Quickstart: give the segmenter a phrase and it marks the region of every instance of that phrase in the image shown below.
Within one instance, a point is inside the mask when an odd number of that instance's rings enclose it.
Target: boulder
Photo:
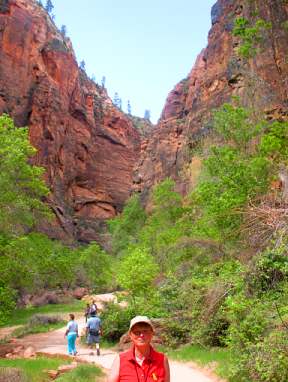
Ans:
[[[43,292],[43,294],[35,296],[31,299],[31,304],[36,307],[37,307],[49,304],[56,304],[60,302],[59,295],[58,297],[57,292],[51,291],[47,291],[49,292]]]
[[[30,346],[24,350],[23,357],[27,359],[28,358],[32,358],[36,356],[36,352],[34,347]]]
[[[49,377],[53,380],[54,380],[59,376],[59,372],[56,370],[48,370],[47,373]]]
[[[72,362],[72,363],[67,365],[63,365],[59,366],[57,370],[59,374],[63,374],[64,373],[69,372],[74,369],[77,368],[78,365],[77,362]]]
[[[86,295],[87,295],[88,291],[87,288],[79,287],[80,288],[76,288],[72,293],[72,296],[77,299],[80,300]]]

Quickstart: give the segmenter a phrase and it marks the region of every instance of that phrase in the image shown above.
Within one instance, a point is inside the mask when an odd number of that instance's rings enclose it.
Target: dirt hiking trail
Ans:
[[[17,339],[17,344],[21,344],[26,347],[31,346],[35,349],[37,353],[42,353],[48,355],[67,355],[67,346],[66,339],[64,339],[65,327],[60,329],[46,333],[33,334],[19,339]],[[199,370],[195,365],[169,360],[171,372],[171,382],[226,382],[210,374],[210,371],[203,370]],[[101,349],[101,355],[97,357],[95,348],[92,350],[81,344],[77,338],[77,356],[71,357],[71,361],[76,360],[92,363],[103,368],[105,372],[108,372],[117,353],[113,350],[105,349]],[[79,334],[83,333],[85,326],[85,322],[84,317],[76,314],[76,320],[79,326]]]
[[[65,328],[63,328],[47,333],[30,335],[16,341],[26,346],[31,346],[35,348],[37,352],[48,354],[56,354],[67,355],[67,348],[66,341],[64,338]],[[171,382],[215,382],[220,380],[204,374],[204,373],[186,364],[169,360],[171,371]],[[107,371],[110,369],[115,356],[117,353],[115,351],[107,349],[101,349],[101,355],[97,356],[95,350],[91,350],[77,342],[77,349],[78,353],[76,357],[72,357],[76,360],[86,361],[102,367]],[[85,325],[84,319],[77,319],[80,334]]]

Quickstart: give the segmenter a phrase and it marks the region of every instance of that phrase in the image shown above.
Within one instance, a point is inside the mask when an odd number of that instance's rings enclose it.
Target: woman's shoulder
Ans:
[[[134,359],[134,355],[133,348],[130,348],[120,353],[119,354],[120,359]]]

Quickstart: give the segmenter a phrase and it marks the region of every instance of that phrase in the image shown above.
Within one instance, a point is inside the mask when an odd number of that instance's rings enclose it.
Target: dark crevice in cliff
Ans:
[[[4,14],[9,13],[10,9],[10,3],[9,5],[10,1],[8,0],[1,0],[0,3],[0,13]]]
[[[125,145],[119,141],[115,139],[110,135],[109,135],[104,132],[98,132],[97,131],[96,136],[103,138],[111,143],[115,145],[119,145],[120,146],[125,147]]]

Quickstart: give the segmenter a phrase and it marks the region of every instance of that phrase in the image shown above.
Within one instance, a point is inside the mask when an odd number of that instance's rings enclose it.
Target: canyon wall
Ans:
[[[211,111],[226,102],[230,101],[232,96],[239,96],[244,104],[264,114],[267,119],[288,119],[288,30],[287,26],[288,14],[288,6],[287,1],[281,0],[219,0],[212,8],[211,15],[212,27],[209,33],[207,46],[199,55],[191,71],[185,79],[178,83],[168,96],[159,122],[152,134],[141,146],[141,155],[134,172],[134,189],[142,192],[144,199],[152,185],[168,176],[176,180],[178,190],[185,194],[193,185],[193,179],[199,168],[199,159],[191,154],[191,150],[196,146],[200,139],[208,134],[211,129]],[[271,21],[272,28],[263,33],[262,40],[257,47],[258,51],[256,55],[248,60],[241,58],[237,52],[240,40],[232,34],[235,17],[244,17],[253,21],[259,19]]]
[[[140,136],[129,118],[112,104],[107,95],[106,90],[89,79],[84,71],[79,68],[69,39],[62,36],[46,11],[32,0],[0,0],[0,114],[4,112],[12,116],[17,126],[29,126],[30,141],[38,150],[33,162],[46,168],[45,180],[52,191],[48,201],[56,216],[53,223],[40,228],[51,236],[65,240],[88,242],[92,240],[105,241],[105,221],[114,216],[121,210],[131,191],[132,181],[132,170],[140,148]]]
[[[114,107],[105,89],[91,81],[83,70],[79,69],[70,40],[61,34],[46,11],[33,0],[0,0],[0,113],[5,112],[12,116],[18,126],[28,126],[31,141],[38,151],[33,163],[46,167],[46,181],[52,191],[48,201],[56,217],[53,223],[40,228],[52,237],[73,241],[87,242],[94,240],[105,243],[105,221],[119,213],[132,191],[141,192],[144,200],[153,185],[168,176],[176,180],[178,190],[185,194],[193,186],[193,182],[200,165],[199,160],[191,151],[203,137],[208,135],[211,130],[211,111],[238,95],[245,105],[252,106],[268,119],[288,119],[288,62],[288,3],[283,0],[218,0],[211,11],[212,27],[209,33],[207,47],[201,52],[188,76],[177,84],[168,96],[159,122],[154,130],[146,126],[139,132],[132,124],[140,124]],[[232,34],[235,18],[241,16],[254,20],[259,18],[272,22],[272,28],[265,32],[257,54],[248,60],[241,58],[237,52],[240,40]]]

